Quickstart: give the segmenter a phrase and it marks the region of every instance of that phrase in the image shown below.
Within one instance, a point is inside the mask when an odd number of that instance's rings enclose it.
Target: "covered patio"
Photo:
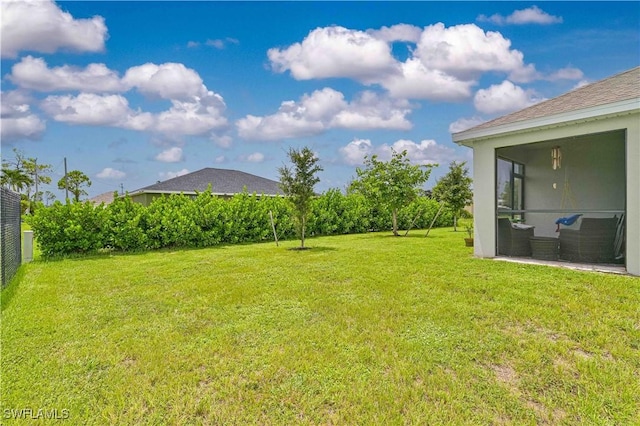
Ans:
[[[474,168],[475,254],[480,257],[491,257],[585,265],[591,270],[607,268],[640,276],[640,68],[636,68],[453,135],[453,141],[474,149]]]

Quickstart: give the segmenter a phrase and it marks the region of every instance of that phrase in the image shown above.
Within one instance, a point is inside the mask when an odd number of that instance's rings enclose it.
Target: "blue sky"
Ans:
[[[388,159],[391,150],[407,150],[413,163],[438,163],[425,187],[429,188],[447,171],[450,161],[471,161],[471,150],[453,144],[450,134],[640,65],[640,2],[121,2],[2,1],[2,157],[11,161],[14,147],[53,166],[53,183],[63,177],[65,156],[70,170],[81,170],[92,179],[89,196],[116,190],[132,191],[165,179],[206,167],[235,169],[278,180],[277,168],[287,161],[287,149],[308,146],[316,152],[324,169],[317,190],[346,187],[366,154]],[[63,194],[53,185],[47,188],[61,199]]]

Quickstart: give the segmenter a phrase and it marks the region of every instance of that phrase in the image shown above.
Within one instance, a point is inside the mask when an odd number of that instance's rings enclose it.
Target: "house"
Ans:
[[[107,205],[113,202],[114,200],[114,196],[117,191],[118,190],[115,190],[107,192],[98,195],[90,199],[89,201],[96,205]]]
[[[250,194],[255,193],[262,196],[273,196],[284,195],[279,186],[279,182],[240,171],[214,168],[206,168],[148,186],[129,193],[132,200],[148,206],[154,198],[165,195],[176,194],[195,195],[201,192],[205,192],[210,187],[213,194],[222,197],[231,197],[246,190]]]
[[[519,221],[532,226],[536,237],[554,238],[560,236],[559,251],[563,251],[562,229],[580,229],[581,223],[592,218],[618,218],[616,242],[620,244],[618,257],[630,275],[640,275],[640,66],[578,89],[452,135],[453,142],[473,148],[475,231],[474,254],[479,257],[495,257],[499,254],[498,218],[507,217],[513,222]],[[560,218],[581,215],[573,225],[555,224]]]

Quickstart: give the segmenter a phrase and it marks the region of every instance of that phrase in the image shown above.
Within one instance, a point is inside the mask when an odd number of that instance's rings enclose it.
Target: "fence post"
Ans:
[[[33,261],[33,231],[29,230],[23,231],[23,253],[22,257],[23,259],[23,263],[27,263]]]

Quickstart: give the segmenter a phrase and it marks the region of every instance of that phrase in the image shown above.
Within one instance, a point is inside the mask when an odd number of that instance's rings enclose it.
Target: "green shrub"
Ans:
[[[195,218],[197,209],[194,201],[189,197],[182,194],[173,194],[156,198],[147,208],[146,223],[146,232],[148,240],[149,248],[177,247],[183,247],[196,246],[197,242],[201,240],[201,230],[196,224]]]
[[[77,253],[85,253],[94,252],[105,246],[104,242],[106,210],[101,206],[97,208],[89,201],[83,203],[77,202],[63,204],[57,201],[51,206],[38,209],[30,221],[34,234],[40,246],[43,256],[48,257]]]
[[[365,197],[360,194],[351,194],[345,195],[338,189],[331,189],[314,199],[312,206],[312,214],[309,223],[309,230],[311,234],[328,235],[334,235],[367,232],[370,227],[369,206]]]
[[[57,201],[53,206],[39,208],[30,221],[44,257],[91,252],[105,247],[121,251],[130,251],[171,247],[206,247],[226,243],[240,243],[270,240],[274,237],[269,213],[271,213],[279,240],[295,238],[296,234],[291,206],[284,197],[265,197],[245,192],[226,199],[213,195],[209,189],[193,197],[175,194],[156,198],[148,207],[132,201],[130,197],[117,198],[108,206],[95,206],[89,202],[63,204]],[[391,213],[379,205],[373,205],[361,194],[343,194],[339,189],[330,189],[313,200],[307,228],[308,235],[329,235],[358,233],[391,229]],[[429,198],[420,197],[399,212],[399,227],[407,230],[414,220],[413,228],[428,228],[439,209],[439,203]],[[443,209],[434,225],[436,227],[451,226],[454,215],[447,209]]]
[[[109,246],[115,249],[125,251],[141,250],[148,248],[147,236],[145,231],[147,220],[147,210],[143,205],[133,202],[130,197],[117,198],[110,204],[106,207],[105,230],[105,243]]]

